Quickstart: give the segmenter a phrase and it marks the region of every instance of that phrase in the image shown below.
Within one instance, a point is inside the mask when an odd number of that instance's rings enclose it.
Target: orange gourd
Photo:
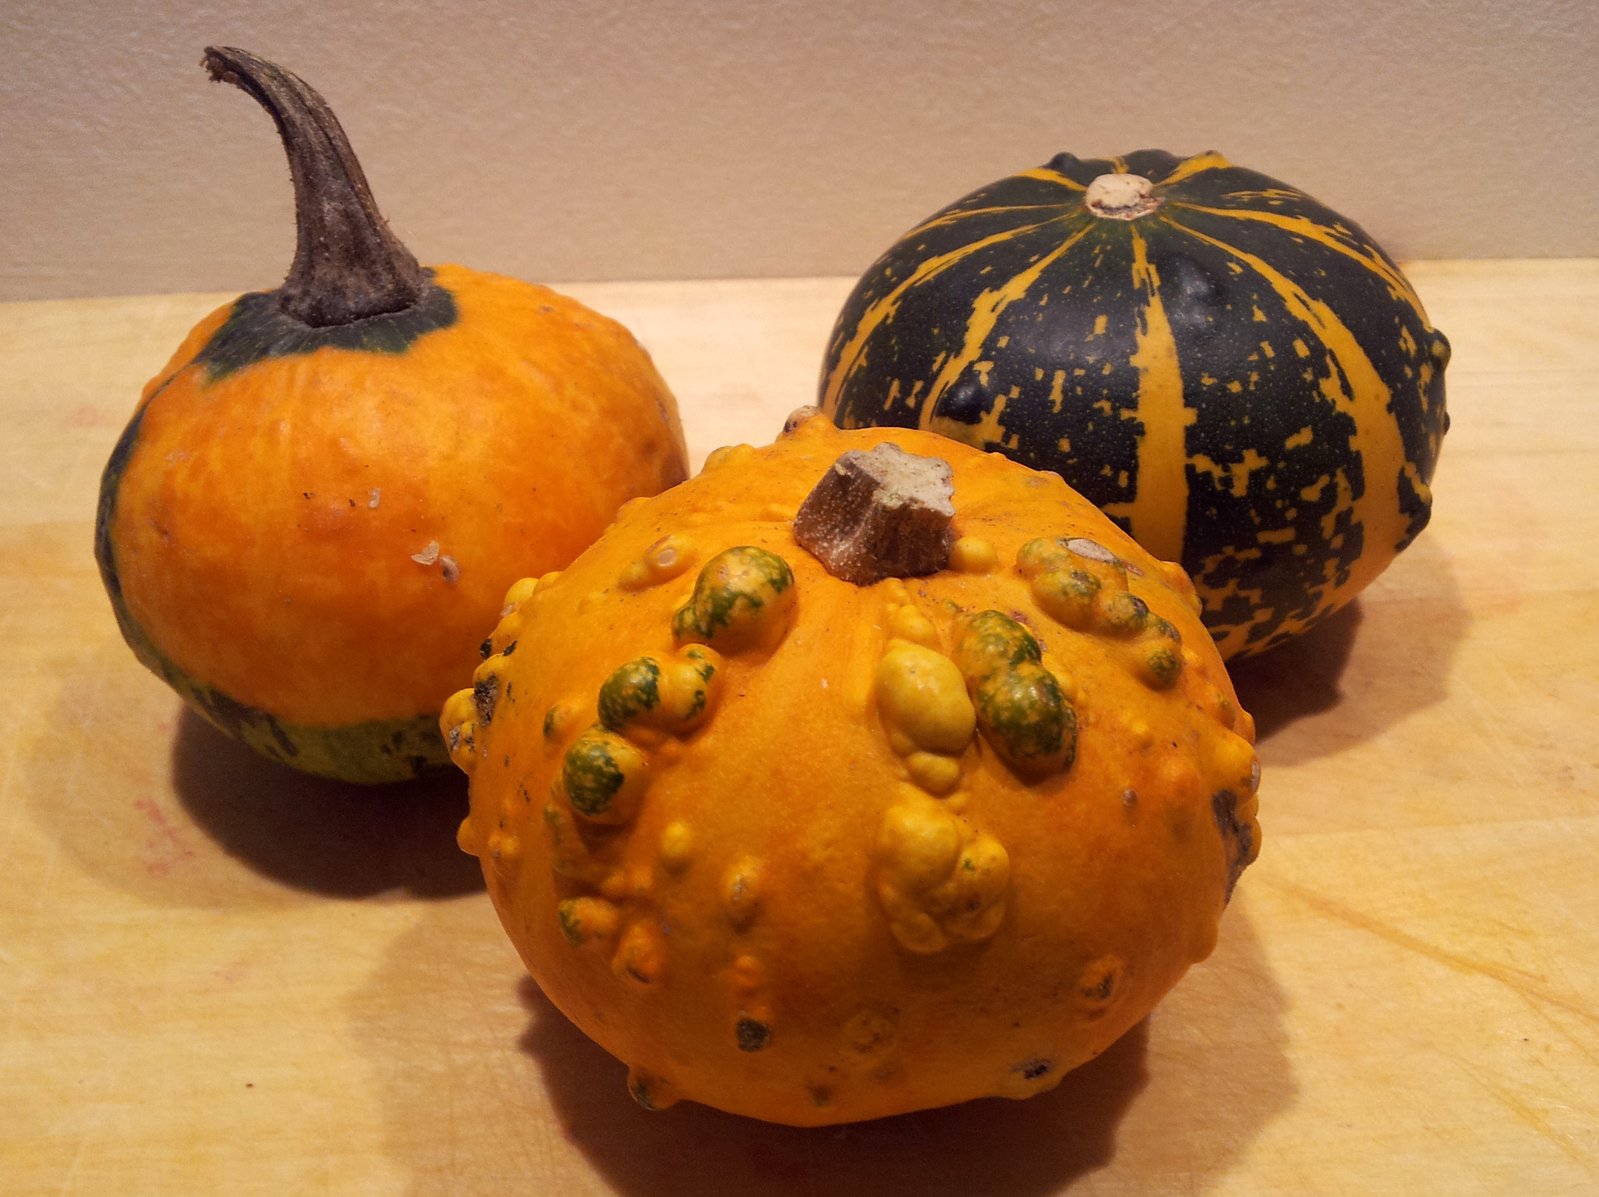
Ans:
[[[1152,558],[1058,478],[914,429],[841,431],[807,408],[772,446],[719,449],[694,480],[624,507],[616,523],[566,570],[516,584],[472,684],[447,702],[440,723],[455,760],[470,776],[471,806],[458,840],[479,858],[501,921],[542,990],[582,1030],[629,1065],[633,1096],[654,1109],[681,1098],[800,1126],[858,1120],[989,1096],[1042,1093],[1131,1028],[1213,945],[1234,881],[1259,850],[1253,723],[1237,701],[1185,573]]]
[[[688,468],[676,403],[645,352],[623,326],[550,289],[458,266],[423,268],[383,223],[339,124],[317,94],[294,75],[241,50],[211,49],[205,65],[258,99],[278,123],[294,176],[299,239],[295,262],[283,286],[230,302],[201,322],[146,390],[103,475],[95,552],[122,632],[135,653],[204,717],[259,751],[300,770],[358,782],[390,782],[448,765],[436,732],[436,716],[516,577],[565,565],[605,527],[622,501],[680,482]]]

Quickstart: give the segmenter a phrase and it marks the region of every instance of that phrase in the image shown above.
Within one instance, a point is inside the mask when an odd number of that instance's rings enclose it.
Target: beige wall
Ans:
[[[541,280],[857,273],[907,225],[976,186],[1066,150],[1093,157],[1153,146],[1186,153],[1211,148],[1310,191],[1363,225],[1402,258],[1599,255],[1599,7],[1591,0],[1488,0],[1096,3],[824,0],[595,0],[591,3],[355,3],[309,0],[184,4],[177,0],[5,1],[0,4],[0,299],[273,286],[289,263],[292,226],[286,173],[267,117],[241,93],[209,83],[197,61],[209,41],[239,45],[280,61],[319,88],[341,116],[393,226],[425,262],[451,260]]]

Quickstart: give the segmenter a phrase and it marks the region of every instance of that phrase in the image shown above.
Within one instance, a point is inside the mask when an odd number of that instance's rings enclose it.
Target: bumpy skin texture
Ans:
[[[1032,1096],[1115,1041],[1212,948],[1233,881],[1259,850],[1252,720],[1240,708],[1182,571],[1154,560],[1057,478],[919,431],[840,431],[817,415],[769,447],[719,450],[695,480],[624,508],[613,528],[565,571],[516,585],[473,683],[447,703],[439,725],[472,785],[460,845],[480,857],[493,903],[534,978],[566,1016],[629,1066],[634,1097],[654,1108],[683,1097],[767,1120],[806,1126],[870,1118],[992,1095]],[[833,577],[793,539],[793,513],[840,453],[887,441],[953,465],[955,540],[948,569],[859,587]],[[1146,662],[1175,652],[1177,666],[1151,673]],[[716,610],[727,618],[696,622],[678,612]]]
[[[842,426],[885,425],[926,428],[1060,474],[1158,557],[1182,562],[1202,595],[1207,623],[1227,658],[1262,651],[1310,627],[1355,597],[1424,527],[1430,515],[1430,483],[1447,423],[1442,376],[1450,351],[1399,268],[1358,226],[1293,188],[1209,153],[1184,160],[1158,150],[1084,161],[1067,154],[973,192],[909,230],[865,273],[839,315],[823,365],[820,403]],[[1084,202],[1096,177],[1137,174],[1150,180],[1152,210],[1133,219],[1104,218]]]
[[[299,326],[248,295],[199,324],[146,392],[104,473],[95,550],[123,632],[140,657],[210,720],[270,756],[306,771],[362,782],[394,781],[446,763],[436,732],[437,710],[473,660],[512,580],[564,565],[599,534],[625,500],[670,486],[686,476],[686,456],[675,402],[645,353],[621,325],[549,289],[450,265],[435,269],[425,310],[321,331]]]

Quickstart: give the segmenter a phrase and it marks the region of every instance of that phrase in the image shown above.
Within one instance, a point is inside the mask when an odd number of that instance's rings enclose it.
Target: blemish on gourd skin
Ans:
[[[1229,901],[1241,872],[1259,855],[1258,828],[1252,813],[1253,800],[1241,801],[1238,795],[1229,789],[1221,789],[1212,794],[1211,807],[1216,826],[1221,836],[1225,853],[1226,869],[1225,899]]]
[[[1025,1081],[1035,1081],[1046,1077],[1054,1068],[1052,1061],[1039,1057],[1034,1057],[1014,1065],[1012,1071]]]
[[[1160,689],[1169,688],[1176,683],[1185,663],[1180,647],[1175,643],[1161,643],[1157,642],[1144,647],[1138,659],[1140,675],[1145,682],[1153,688]]]
[[[657,1076],[630,1068],[627,1079],[628,1091],[635,1101],[645,1110],[658,1111],[667,1108],[680,1100],[676,1088]]]
[[[961,779],[960,762],[956,757],[935,753],[918,751],[908,754],[905,758],[906,769],[911,780],[932,795],[941,797],[953,794],[958,787]]]
[[[478,760],[476,737],[477,728],[476,713],[475,688],[458,690],[447,699],[441,711],[439,725],[443,732],[446,748],[452,762],[466,774],[471,774]]]
[[[1121,994],[1125,964],[1119,956],[1108,955],[1096,959],[1085,965],[1078,978],[1075,989],[1075,1004],[1081,1017],[1095,1020],[1105,1015],[1116,1003]]]
[[[862,1056],[878,1056],[886,1053],[896,1046],[898,1039],[898,1011],[888,1012],[868,1007],[860,1010],[847,1021],[843,1029],[843,1041],[851,1051]]]
[[[664,978],[666,964],[664,945],[658,932],[645,922],[639,921],[632,924],[623,934],[612,963],[613,970],[619,978],[650,987]]]
[[[743,857],[733,863],[724,876],[722,888],[722,902],[725,915],[731,927],[737,931],[745,931],[753,924],[758,914],[762,898],[763,869],[759,861],[750,857]]]
[[[742,1017],[736,1023],[735,1036],[738,1049],[745,1052],[754,1052],[762,1050],[768,1046],[771,1038],[771,1027],[766,1023],[753,1018]]]
[[[679,534],[668,534],[655,541],[634,561],[624,567],[618,583],[624,591],[641,591],[675,578],[687,569],[696,555],[694,543],[690,539]]]
[[[488,673],[476,679],[472,691],[473,702],[479,724],[487,727],[492,721],[500,695],[500,677],[496,674]]]
[[[521,578],[509,587],[502,601],[501,615],[503,619],[515,613],[537,592],[538,588],[547,585],[560,576],[560,571],[552,571],[537,578]]]

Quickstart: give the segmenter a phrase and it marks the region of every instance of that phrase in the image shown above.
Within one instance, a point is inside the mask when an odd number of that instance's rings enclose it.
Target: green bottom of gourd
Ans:
[[[373,720],[341,725],[305,725],[288,722],[267,711],[248,705],[187,675],[159,652],[130,620],[123,621],[123,631],[138,658],[177,692],[187,705],[222,732],[265,757],[304,773],[345,782],[373,785],[406,781],[449,769],[449,757],[439,730],[436,711],[409,717]]]
[[[438,729],[437,713],[332,726],[299,725],[283,721],[266,711],[247,706],[211,688],[171,677],[167,678],[189,706],[219,730],[263,756],[304,773],[345,782],[373,785],[406,781],[445,770],[450,762]]]
[[[336,725],[305,725],[288,722],[267,711],[250,706],[194,678],[175,665],[151,639],[127,607],[111,535],[117,488],[142,418],[142,411],[131,421],[110,460],[102,482],[95,531],[95,554],[120,632],[138,659],[182,697],[187,705],[224,733],[268,758],[308,774],[350,783],[379,784],[401,782],[452,768],[439,728],[437,709],[412,716]]]

